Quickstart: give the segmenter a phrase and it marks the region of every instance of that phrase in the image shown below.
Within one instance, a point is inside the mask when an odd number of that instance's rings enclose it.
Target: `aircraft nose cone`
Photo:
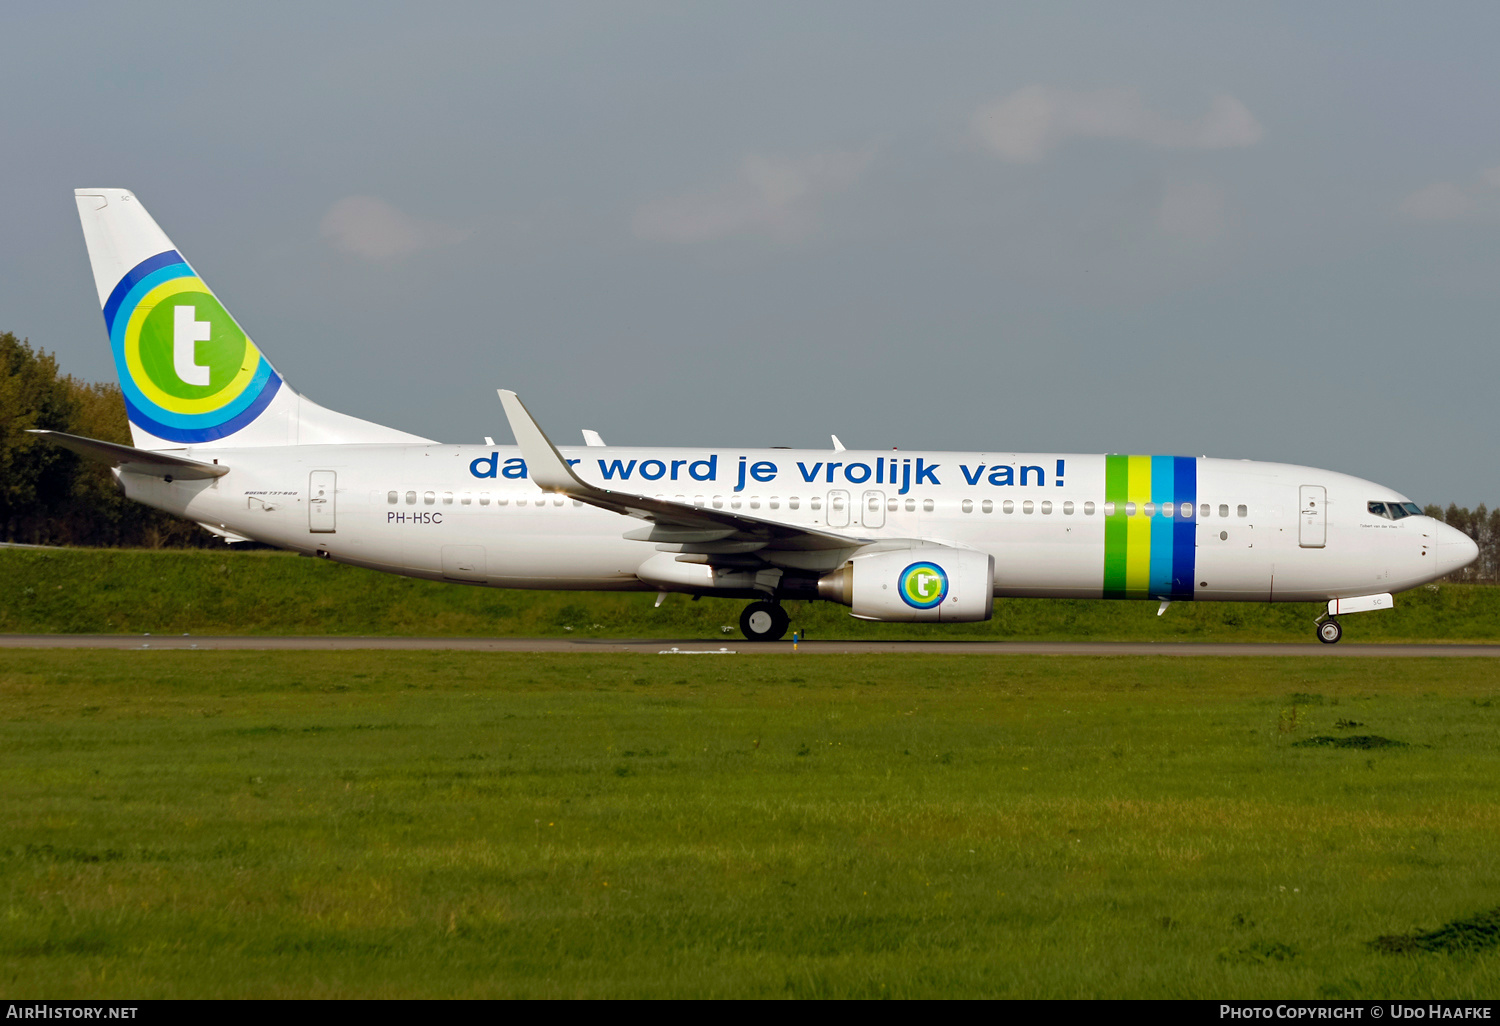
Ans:
[[[1467,535],[1453,527],[1445,524],[1437,524],[1436,568],[1440,574],[1448,574],[1463,568],[1476,560],[1479,554],[1477,543]]]

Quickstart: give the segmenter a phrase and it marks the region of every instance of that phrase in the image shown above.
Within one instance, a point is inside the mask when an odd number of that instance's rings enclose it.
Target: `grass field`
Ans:
[[[0,984],[9,996],[622,996],[1493,997],[1500,989],[1500,685],[1486,661],[910,656],[697,657],[381,653],[66,652],[4,652],[0,670]]]
[[[276,552],[0,549],[0,633],[55,633],[289,634],[650,638],[739,638],[738,619],[744,601],[671,596],[658,610],[650,593],[522,592],[422,581]],[[794,625],[816,639],[1006,638],[1045,641],[1312,641],[1312,622],[1323,609],[1315,604],[1177,603],[1159,618],[1155,602],[1009,599],[997,601],[993,620],[984,623],[943,625],[870,623],[849,617],[846,608],[828,603],[789,602]],[[1399,594],[1394,610],[1344,618],[1346,641],[1500,641],[1500,587],[1444,584]]]

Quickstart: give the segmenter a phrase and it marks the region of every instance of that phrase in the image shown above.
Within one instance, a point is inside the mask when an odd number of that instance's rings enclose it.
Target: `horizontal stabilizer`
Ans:
[[[217,525],[199,521],[199,526],[211,533],[223,539],[228,544],[246,543],[253,540],[230,531],[222,525]]]
[[[204,480],[220,477],[229,472],[229,467],[213,463],[206,463],[157,451],[142,450],[119,444],[48,430],[32,429],[29,433],[88,458],[118,467],[122,472],[181,480]]]

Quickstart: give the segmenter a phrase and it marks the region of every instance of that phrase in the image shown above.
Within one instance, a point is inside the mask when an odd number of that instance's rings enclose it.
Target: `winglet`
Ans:
[[[846,451],[846,448],[835,433],[831,437],[835,453],[836,452],[841,452]]]
[[[604,447],[606,444],[598,431],[591,429],[582,429],[582,433],[586,445],[590,447]]]
[[[506,416],[526,464],[530,479],[544,491],[569,493],[594,491],[591,487],[576,476],[567,462],[537,424],[518,396],[513,391],[497,389]]]

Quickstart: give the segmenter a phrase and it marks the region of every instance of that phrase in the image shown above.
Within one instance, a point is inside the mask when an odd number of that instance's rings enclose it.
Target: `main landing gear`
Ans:
[[[1330,617],[1319,621],[1316,625],[1316,631],[1319,641],[1326,644],[1335,644],[1341,639],[1342,629],[1337,620]]]
[[[785,635],[791,619],[778,603],[767,601],[755,601],[745,608],[740,617],[740,627],[747,640],[754,641],[778,641]]]

